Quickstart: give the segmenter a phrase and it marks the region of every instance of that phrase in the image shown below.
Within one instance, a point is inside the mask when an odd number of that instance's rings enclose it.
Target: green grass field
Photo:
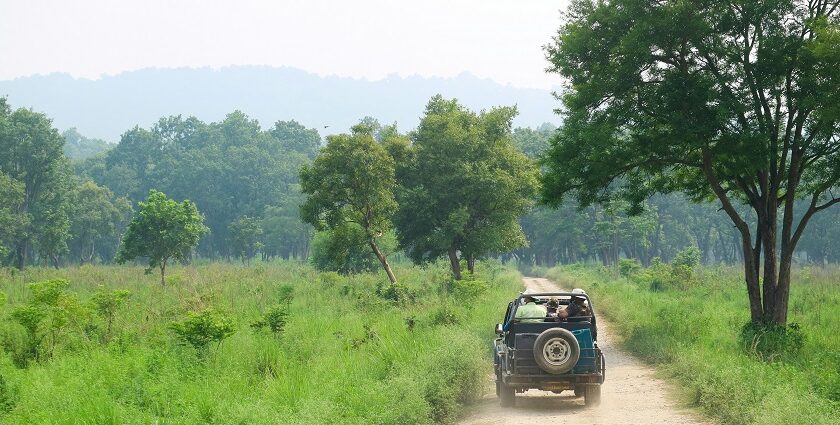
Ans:
[[[63,269],[30,269],[23,273],[0,271],[0,287],[6,298],[0,312],[4,350],[0,360],[0,418],[4,423],[92,423],[233,424],[286,423],[451,423],[462,405],[480,396],[488,373],[492,326],[504,305],[520,288],[518,272],[495,263],[481,263],[475,279],[453,284],[444,265],[396,268],[402,286],[390,291],[383,275],[343,277],[333,273],[320,273],[296,262],[245,266],[218,264],[173,268],[166,287],[161,287],[156,275],[144,275],[142,268],[89,266]],[[72,314],[50,316],[40,327],[59,326],[51,356],[44,354],[24,367],[14,356],[27,337],[13,312],[33,300],[27,283],[59,278],[70,282],[67,299],[74,300]],[[210,309],[233,320],[234,333],[228,338],[203,350],[181,342],[170,325],[191,313]],[[94,293],[101,288],[130,290],[128,301],[115,311],[112,335],[108,338],[106,320],[89,306]],[[275,307],[288,312],[284,329],[279,333],[251,327]]]
[[[685,399],[726,424],[837,424],[840,419],[840,271],[836,269],[803,268],[795,271],[791,294],[789,321],[799,323],[805,336],[804,347],[797,353],[783,353],[759,359],[742,347],[739,337],[742,327],[749,319],[746,289],[738,269],[716,267],[698,268],[690,276],[662,278],[663,267],[658,270],[642,269],[623,277],[614,271],[594,266],[566,266],[549,269],[546,274],[566,287],[582,287],[593,296],[598,311],[611,319],[628,349],[659,368],[680,383]]]

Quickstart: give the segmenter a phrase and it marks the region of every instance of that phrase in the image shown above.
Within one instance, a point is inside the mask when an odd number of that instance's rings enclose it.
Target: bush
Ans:
[[[288,309],[286,304],[279,304],[270,308],[263,317],[251,324],[252,327],[256,329],[268,328],[274,333],[279,335],[283,332],[289,316]]]
[[[19,367],[26,367],[29,361],[46,359],[52,357],[56,345],[68,328],[74,325],[78,327],[88,316],[87,311],[79,301],[77,295],[65,291],[70,284],[65,280],[55,279],[30,284],[29,287],[33,295],[31,300],[28,304],[15,307],[11,314],[12,320],[21,326],[26,333],[23,339],[15,336],[13,332],[7,330],[3,340],[4,348],[11,353],[14,361]]]
[[[466,300],[476,298],[485,292],[489,287],[488,283],[484,280],[478,278],[472,273],[466,273],[461,280],[454,280],[452,283],[453,293],[457,298]]]
[[[638,260],[629,258],[624,258],[619,260],[619,271],[620,275],[626,277],[630,277],[634,275],[641,270],[642,267]]]
[[[744,350],[749,354],[765,361],[773,361],[788,356],[794,356],[800,352],[805,342],[805,336],[798,324],[792,323],[785,325],[781,325],[771,322],[754,322],[750,321],[743,326],[740,333],[740,342]]]
[[[693,270],[696,266],[700,264],[702,254],[696,246],[690,245],[681,251],[677,254],[671,264],[675,267],[686,266],[689,270]]]
[[[104,318],[106,325],[106,329],[103,335],[103,342],[107,343],[111,340],[113,322],[117,311],[127,300],[130,296],[130,292],[126,290],[117,290],[107,291],[104,289],[99,289],[93,296],[91,301],[96,311]]]
[[[403,284],[398,282],[393,284],[380,282],[376,291],[379,296],[387,300],[393,301],[400,304],[413,303],[417,297],[416,293]]]
[[[201,351],[205,350],[210,343],[214,342],[219,343],[234,333],[234,329],[233,320],[226,315],[216,311],[210,309],[200,312],[189,312],[186,318],[171,324],[171,328],[182,341],[188,343],[198,350]]]

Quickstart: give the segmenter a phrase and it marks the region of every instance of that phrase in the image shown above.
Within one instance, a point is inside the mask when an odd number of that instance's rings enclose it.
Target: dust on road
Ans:
[[[583,398],[574,397],[570,391],[557,395],[551,392],[531,390],[523,394],[517,394],[516,408],[501,408],[494,393],[487,394],[460,424],[465,425],[533,424],[544,425],[552,423],[613,425],[642,424],[708,424],[712,423],[685,409],[680,409],[674,399],[667,395],[672,391],[667,384],[654,376],[654,371],[621,349],[612,337],[609,322],[600,315],[598,321],[598,343],[606,356],[606,379],[602,387],[602,401],[599,407],[584,407]],[[559,287],[544,278],[522,278],[526,286],[540,292],[560,291]],[[596,309],[598,300],[594,300]]]

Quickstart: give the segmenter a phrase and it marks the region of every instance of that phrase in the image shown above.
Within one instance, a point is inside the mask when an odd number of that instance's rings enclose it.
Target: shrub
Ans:
[[[14,392],[7,382],[3,375],[0,375],[0,412],[10,412],[14,407],[16,398]]]
[[[443,325],[455,325],[461,323],[462,319],[459,313],[459,310],[448,304],[444,304],[437,308],[431,316],[431,323],[436,326]]]
[[[688,268],[689,270],[693,270],[700,263],[701,257],[701,253],[697,247],[692,244],[681,251],[677,254],[671,264],[675,267],[684,266]]]
[[[410,290],[406,285],[398,282],[393,284],[380,282],[376,291],[379,296],[387,300],[393,301],[400,304],[411,303],[415,301],[417,297],[414,291]]]
[[[793,356],[800,352],[805,342],[805,335],[798,324],[794,323],[782,325],[771,322],[754,322],[750,321],[743,326],[740,333],[740,342],[744,350],[749,354],[766,361],[773,361],[785,356]]]
[[[191,312],[187,313],[187,317],[171,324],[171,328],[182,341],[188,343],[198,350],[202,351],[206,349],[209,344],[213,342],[219,343],[234,333],[234,327],[233,320],[224,314],[210,309],[199,312]]]
[[[626,277],[630,277],[634,275],[641,270],[642,267],[638,260],[629,258],[624,258],[619,260],[619,271],[620,275]]]
[[[488,283],[484,280],[478,278],[472,273],[465,274],[461,280],[457,280],[452,282],[453,290],[453,294],[457,297],[463,299],[470,299],[478,297],[486,291],[489,287]]]
[[[28,304],[15,307],[10,317],[25,330],[25,337],[22,341],[9,332],[4,336],[3,346],[12,354],[12,358],[19,367],[25,367],[29,361],[50,358],[53,354],[56,345],[66,330],[73,325],[78,325],[88,317],[87,312],[75,294],[66,292],[69,283],[65,280],[55,279],[30,284],[29,287],[33,294],[32,300]]]
[[[111,339],[113,322],[117,311],[126,301],[130,295],[129,291],[125,290],[116,290],[108,291],[101,287],[93,296],[91,301],[95,309],[104,319],[106,323],[106,329],[103,335],[103,342],[108,343]]]
[[[268,310],[262,318],[252,323],[250,327],[257,329],[267,328],[276,334],[280,334],[283,332],[289,316],[287,305],[283,304],[278,304],[268,309]]]

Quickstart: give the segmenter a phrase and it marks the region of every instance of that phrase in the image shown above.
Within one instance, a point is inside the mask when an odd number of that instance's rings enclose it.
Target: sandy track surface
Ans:
[[[487,394],[460,424],[465,425],[532,424],[544,425],[554,423],[582,425],[587,424],[609,425],[628,424],[708,424],[712,423],[687,410],[678,408],[676,401],[669,396],[670,388],[666,383],[655,377],[652,369],[619,348],[611,333],[610,324],[601,314],[598,321],[599,345],[606,356],[606,379],[602,387],[602,401],[599,407],[584,407],[583,398],[574,397],[570,391],[559,394],[531,389],[523,394],[517,394],[516,408],[501,408],[494,393]],[[560,288],[545,278],[523,278],[526,286],[542,292],[559,291]],[[595,305],[597,313],[597,299]]]

